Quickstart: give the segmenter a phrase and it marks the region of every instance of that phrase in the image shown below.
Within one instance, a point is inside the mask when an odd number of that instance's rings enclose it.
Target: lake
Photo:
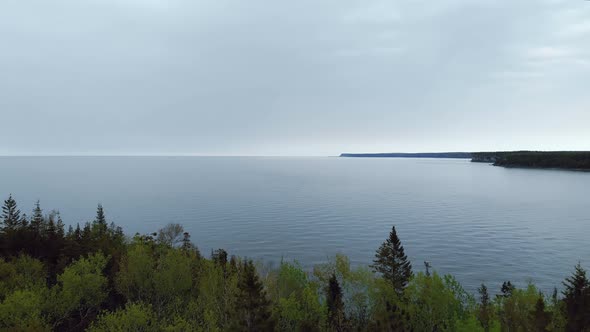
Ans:
[[[590,173],[552,170],[508,169],[457,159],[401,159],[310,157],[1,157],[0,162],[0,194],[4,200],[12,192],[22,211],[29,214],[37,198],[45,212],[58,208],[66,225],[93,220],[97,203],[102,202],[109,220],[123,227],[127,234],[154,232],[169,222],[182,224],[203,253],[208,255],[212,249],[224,248],[233,254],[277,262],[282,258],[299,260],[306,268],[324,261],[339,252],[348,255],[353,264],[370,264],[374,253],[394,224],[416,272],[424,269],[423,261],[428,260],[439,273],[451,273],[471,292],[483,281],[496,290],[504,279],[522,286],[530,279],[547,292],[559,285],[579,260],[589,269],[590,246],[587,239],[590,234]]]

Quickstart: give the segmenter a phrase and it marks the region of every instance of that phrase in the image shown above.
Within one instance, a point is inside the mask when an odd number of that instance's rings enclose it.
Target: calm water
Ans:
[[[483,281],[496,288],[505,279],[521,285],[530,279],[547,291],[560,284],[579,260],[589,269],[590,246],[587,239],[590,234],[590,173],[547,170],[506,169],[462,160],[434,159],[274,158],[220,157],[6,157],[0,159],[0,195],[14,194],[22,210],[30,211],[35,200],[40,199],[44,210],[59,209],[66,224],[92,220],[98,201],[104,205],[109,219],[124,227],[129,234],[151,232],[170,222],[182,223],[204,254],[215,248],[226,248],[230,253],[276,261],[283,257],[300,260],[306,267],[323,261],[338,252],[348,255],[354,264],[369,264],[374,251],[387,236],[391,226],[395,225],[415,269],[423,270],[423,260],[429,260],[438,272],[454,274],[469,291]]]

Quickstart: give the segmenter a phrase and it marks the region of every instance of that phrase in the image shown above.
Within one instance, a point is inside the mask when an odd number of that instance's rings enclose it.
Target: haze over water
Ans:
[[[423,270],[423,261],[428,260],[438,272],[453,274],[471,292],[482,282],[495,289],[506,279],[523,286],[530,279],[548,293],[570,273],[577,262],[587,265],[590,252],[587,242],[590,226],[588,191],[590,187],[590,173],[548,170],[508,169],[461,160],[443,159],[372,159],[312,157],[0,157],[0,194],[4,200],[12,192],[22,211],[28,214],[37,198],[46,213],[55,208],[59,210],[66,224],[92,220],[97,203],[104,204],[108,219],[123,227],[127,234],[154,232],[169,222],[181,223],[205,256],[213,249],[224,248],[231,254],[278,262],[282,257],[299,260],[306,268],[324,261],[339,252],[348,255],[354,264],[370,264],[375,250],[387,236],[394,224],[415,270]]]

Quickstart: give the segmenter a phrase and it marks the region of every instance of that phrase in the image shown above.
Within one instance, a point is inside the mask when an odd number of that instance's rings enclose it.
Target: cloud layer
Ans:
[[[0,107],[2,126],[0,130],[0,154],[169,154],[240,155],[333,155],[342,152],[531,149],[590,149],[590,2],[579,0],[470,1],[448,0],[361,1],[339,0],[314,1],[168,0],[7,0],[0,3]]]

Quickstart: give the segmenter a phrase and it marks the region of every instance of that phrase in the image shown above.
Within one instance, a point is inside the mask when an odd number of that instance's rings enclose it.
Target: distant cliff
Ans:
[[[552,152],[530,151],[516,151],[512,152],[480,152],[472,153],[472,162],[482,162],[493,163],[494,166],[515,167],[540,168],[574,169],[581,170],[590,170],[590,152],[584,151],[558,151]]]
[[[359,154],[351,153],[342,153],[339,157],[346,157],[369,158],[447,158],[468,159],[472,158],[471,153],[467,152],[443,152],[441,153],[363,153]]]

